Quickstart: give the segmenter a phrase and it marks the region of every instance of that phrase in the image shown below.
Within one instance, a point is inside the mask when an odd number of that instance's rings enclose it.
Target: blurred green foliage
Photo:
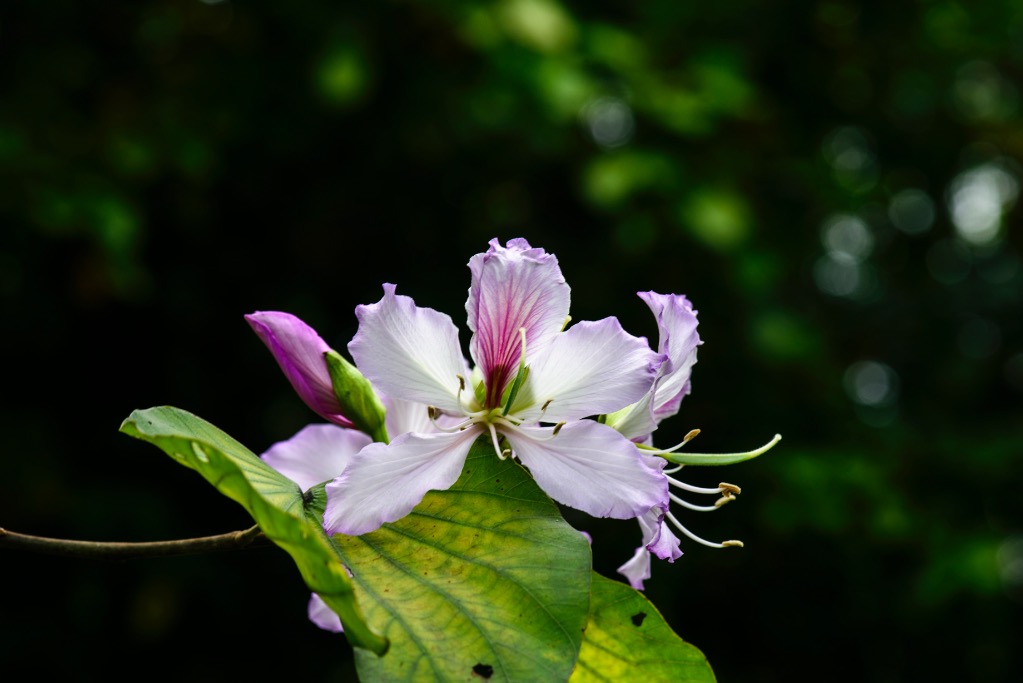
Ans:
[[[0,524],[20,531],[94,539],[147,540],[222,532],[246,524],[234,507],[115,431],[131,409],[169,402],[205,416],[258,452],[311,420],[240,317],[255,309],[284,309],[302,316],[340,349],[355,331],[354,305],[377,300],[381,281],[459,320],[468,280],[463,264],[491,238],[524,236],[558,255],[572,290],[575,320],[617,315],[634,333],[656,334],[635,290],[687,293],[700,311],[704,344],[681,415],[662,426],[664,444],[699,426],[699,451],[748,449],[781,431],[786,439],[773,453],[730,471],[691,472],[693,482],[735,481],[745,492],[720,515],[685,518],[702,536],[745,539],[743,551],[715,552],[689,544],[678,563],[656,565],[647,592],[679,634],[704,650],[722,681],[1015,680],[1023,673],[1023,505],[1013,493],[1023,482],[1023,234],[1016,204],[1023,154],[1019,83],[1023,68],[1023,10],[1010,1],[870,3],[798,0],[788,3],[575,2],[530,0],[353,3],[179,0],[97,4],[55,0],[0,9],[0,279],[2,350],[8,359],[1,427]],[[47,657],[56,638],[76,679],[98,678],[119,667],[125,650],[166,663],[168,673],[212,680],[241,671],[212,652],[207,660],[168,661],[176,645],[207,631],[235,633],[242,654],[270,641],[289,654],[278,663],[249,655],[252,674],[350,675],[350,655],[341,641],[304,623],[305,591],[283,553],[266,552],[110,566],[4,554],[9,596],[0,612],[5,663]],[[610,576],[639,540],[636,525],[569,518],[594,534],[596,569]],[[277,604],[244,599],[267,582],[280,588]]]

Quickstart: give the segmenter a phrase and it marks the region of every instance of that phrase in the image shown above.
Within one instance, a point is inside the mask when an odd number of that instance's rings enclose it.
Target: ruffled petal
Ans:
[[[324,630],[336,633],[340,633],[344,631],[341,621],[337,614],[314,592],[310,598],[307,611],[308,617],[315,625]]]
[[[458,479],[468,452],[479,433],[479,429],[467,429],[459,432],[427,434],[408,433],[397,438],[388,445],[377,442],[365,447],[339,477],[326,486],[327,502],[324,518],[324,528],[332,534],[360,535],[377,529],[384,523],[395,521],[407,515],[431,489],[446,490]]]
[[[645,547],[641,547],[637,548],[632,558],[617,569],[617,572],[627,578],[631,586],[636,590],[644,590],[644,580],[651,578],[651,569],[650,554]]]
[[[270,311],[254,313],[244,316],[248,323],[268,348],[301,399],[315,412],[329,421],[347,427],[353,427],[352,422],[343,415],[343,411],[335,396],[324,354],[331,349],[326,343],[311,327],[295,316],[287,313]]]
[[[541,427],[502,428],[520,461],[528,468],[539,485],[556,501],[598,517],[632,518],[642,514],[667,498],[668,490],[667,478],[659,471],[652,469],[645,464],[636,446],[610,427],[590,420],[581,420],[565,424],[554,437],[553,428]]]
[[[651,389],[664,357],[650,350],[645,339],[628,334],[614,317],[594,322],[580,322],[554,338],[546,350],[530,364],[528,378],[511,411],[517,416],[528,421],[537,419],[545,405],[544,421],[555,422],[614,412],[639,400]],[[529,408],[517,409],[520,404],[528,404]]]
[[[683,554],[680,548],[680,541],[664,520],[664,509],[655,508],[648,513],[651,518],[647,520],[655,531],[650,539],[644,538],[645,548],[660,559],[668,560],[671,564]]]
[[[653,405],[654,415],[658,421],[677,413],[681,400],[690,392],[690,379],[692,367],[697,361],[697,347],[702,344],[697,331],[697,313],[684,295],[660,294],[651,291],[638,293],[656,317],[659,333],[658,351],[669,358],[659,381]]]
[[[486,405],[493,407],[497,405],[506,386],[517,370],[521,354],[520,329],[525,329],[526,337],[527,361],[539,354],[562,329],[569,313],[570,290],[561,273],[556,257],[539,248],[532,248],[525,239],[513,239],[503,248],[495,237],[486,253],[475,255],[469,262],[472,278],[466,305],[469,326],[473,333],[470,345],[470,353],[477,366],[482,369],[487,389]]]
[[[375,304],[357,306],[356,313],[359,323],[358,332],[348,346],[359,370],[377,387],[386,394],[406,400],[434,406],[445,410],[458,411],[459,374],[466,378],[468,373],[461,355],[457,329],[449,317],[432,309],[417,307],[410,297],[396,295],[394,284],[384,284],[384,297]]]
[[[276,443],[260,456],[265,462],[283,475],[296,482],[303,491],[325,481],[331,480],[340,475],[356,453],[371,442],[370,437],[361,432],[328,424],[312,424],[305,427],[288,440]]]

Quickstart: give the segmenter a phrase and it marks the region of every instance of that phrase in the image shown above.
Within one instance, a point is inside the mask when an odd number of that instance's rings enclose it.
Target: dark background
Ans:
[[[684,515],[692,530],[713,539],[742,538],[745,550],[714,551],[686,542],[679,562],[656,564],[647,592],[679,633],[705,651],[722,681],[1011,681],[1023,675],[1023,434],[1023,233],[1016,204],[1023,153],[1019,81],[1023,68],[1023,10],[1014,2],[564,2],[533,0],[350,3],[181,0],[92,3],[5,3],[0,13],[0,350],[5,361],[0,429],[0,526],[28,533],[99,540],[153,540],[219,533],[250,525],[243,510],[155,449],[116,433],[131,409],[169,403],[194,411],[260,452],[315,417],[297,399],[241,316],[256,309],[293,311],[341,350],[355,332],[354,305],[378,300],[385,280],[463,326],[468,259],[491,239],[522,236],[556,254],[572,288],[575,320],[617,315],[629,331],[657,337],[637,290],[686,293],[699,308],[704,345],[683,410],[658,433],[665,446],[698,426],[697,451],[743,451],[781,432],[786,440],[767,457],[723,471],[685,471],[692,483],[735,482],[744,494],[717,515]],[[353,673],[348,645],[305,622],[306,589],[286,554],[272,548],[202,557],[110,563],[1,552],[0,666],[95,680],[121,670],[209,680],[277,675],[346,681]],[[596,568],[610,576],[638,542],[636,525],[569,517],[593,533]]]

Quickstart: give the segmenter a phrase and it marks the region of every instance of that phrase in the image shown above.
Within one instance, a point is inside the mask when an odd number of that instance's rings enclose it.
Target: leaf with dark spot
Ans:
[[[623,681],[669,681],[673,683],[716,683],[713,672],[700,650],[682,640],[673,632],[656,609],[641,593],[622,583],[611,580],[594,573],[592,577],[592,589],[589,621],[586,627],[582,647],[569,683],[619,683]]]
[[[484,679],[489,679],[493,674],[494,670],[492,666],[485,664],[477,663],[472,669],[474,675],[479,676]]]

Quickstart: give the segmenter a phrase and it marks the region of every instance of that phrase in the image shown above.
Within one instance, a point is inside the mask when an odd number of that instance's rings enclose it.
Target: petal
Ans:
[[[494,238],[487,253],[475,255],[469,262],[472,278],[466,305],[469,326],[473,333],[470,345],[470,355],[483,372],[487,389],[486,405],[493,408],[497,405],[508,382],[516,373],[521,354],[520,328],[525,330],[527,361],[539,354],[561,330],[569,313],[570,290],[561,273],[556,257],[538,248],[533,248],[523,239],[510,240],[506,249]]]
[[[322,629],[336,633],[340,633],[344,630],[339,617],[316,593],[312,593],[307,607],[308,618],[317,626]]]
[[[355,311],[359,322],[358,332],[348,346],[359,370],[379,389],[390,396],[434,406],[446,410],[461,411],[458,399],[459,375],[467,377],[468,373],[461,355],[457,329],[449,317],[432,309],[417,307],[410,297],[396,295],[394,284],[384,284],[384,297],[378,303],[358,306]]]
[[[307,490],[318,484],[335,478],[340,475],[356,453],[371,442],[371,438],[361,432],[328,424],[310,424],[287,440],[274,444],[261,456],[264,461],[276,470],[298,484],[303,491]]]
[[[502,428],[515,453],[532,474],[537,483],[556,501],[598,517],[631,518],[642,514],[667,499],[668,487],[667,478],[659,471],[652,469],[645,464],[636,446],[610,427],[590,420],[581,420],[564,425],[555,437],[553,428],[529,427]]]
[[[651,569],[650,554],[643,546],[636,549],[632,558],[616,570],[628,579],[631,586],[637,590],[644,590],[644,580],[651,578]]]
[[[653,407],[656,419],[663,419],[677,413],[681,399],[691,391],[689,383],[692,367],[697,362],[697,347],[702,344],[697,331],[697,313],[685,296],[672,294],[664,295],[651,291],[638,294],[647,304],[656,317],[659,333],[658,351],[668,357],[668,361],[658,385]]]
[[[653,519],[655,532],[652,538],[645,542],[645,548],[660,559],[664,559],[672,563],[682,555],[680,548],[680,542],[664,520],[664,511],[655,507],[649,514],[654,515]]]
[[[437,430],[429,417],[428,406],[424,404],[395,398],[383,395],[382,400],[387,409],[386,418],[386,425],[388,433],[392,439],[403,434],[410,432],[429,433]]]
[[[327,420],[346,427],[353,426],[351,421],[343,415],[342,409],[335,396],[328,368],[323,356],[331,348],[311,327],[295,316],[282,312],[256,312],[245,316],[248,323],[272,353],[284,373],[302,400],[315,412]]]
[[[420,434],[408,433],[397,438],[388,445],[377,442],[364,448],[338,478],[326,486],[327,502],[323,526],[331,534],[359,535],[377,529],[384,523],[394,521],[407,515],[431,489],[446,490],[458,479],[468,452],[479,433],[477,428],[450,433]]]
[[[515,415],[528,421],[539,418],[542,407],[546,406],[544,421],[555,422],[614,412],[639,400],[651,389],[664,358],[650,350],[645,339],[629,335],[614,317],[594,322],[580,322],[554,338],[544,353],[531,363],[527,380],[512,410]],[[516,409],[521,403],[531,406],[521,411]]]

